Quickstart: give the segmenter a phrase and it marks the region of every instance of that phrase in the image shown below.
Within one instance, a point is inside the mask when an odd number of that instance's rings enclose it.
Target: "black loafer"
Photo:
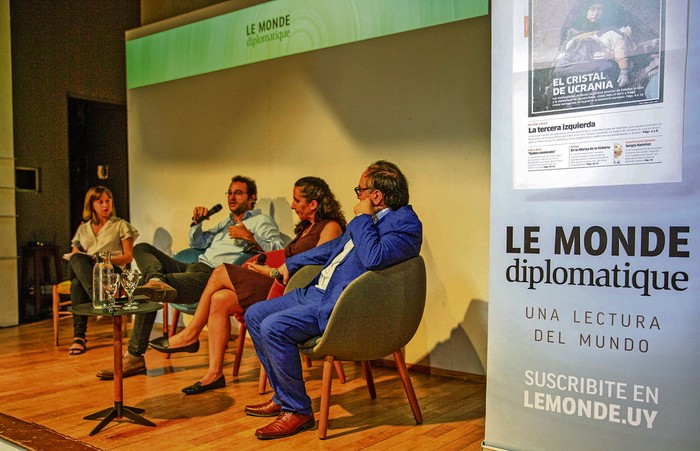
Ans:
[[[185,346],[174,348],[169,348],[169,342],[167,337],[160,337],[149,342],[149,346],[154,349],[160,352],[169,354],[174,353],[182,352],[195,353],[199,351],[200,345],[199,340],[191,344]]]
[[[211,390],[222,388],[224,388],[226,385],[225,377],[223,375],[215,381],[209,384],[204,385],[199,382],[187,387],[183,388],[181,391],[187,395],[193,395],[202,393]]]

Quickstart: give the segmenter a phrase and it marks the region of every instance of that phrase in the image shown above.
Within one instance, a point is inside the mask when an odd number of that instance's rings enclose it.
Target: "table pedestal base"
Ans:
[[[115,402],[114,406],[84,417],[87,420],[103,419],[88,435],[91,436],[97,433],[113,420],[125,417],[140,425],[150,426],[154,427],[157,425],[138,414],[144,412],[144,409],[130,406],[123,406],[121,402]]]
[[[71,310],[74,314],[90,316],[111,315],[113,319],[113,332],[114,406],[84,417],[87,421],[101,419],[100,423],[89,433],[90,437],[100,431],[113,420],[125,417],[137,424],[154,427],[157,425],[139,415],[145,409],[123,405],[123,379],[122,356],[122,339],[121,335],[122,325],[122,315],[137,313],[143,313],[154,312],[162,308],[162,304],[151,302],[139,303],[138,309],[129,311],[115,310],[108,311],[100,309],[94,309],[91,304],[80,304],[72,306]]]

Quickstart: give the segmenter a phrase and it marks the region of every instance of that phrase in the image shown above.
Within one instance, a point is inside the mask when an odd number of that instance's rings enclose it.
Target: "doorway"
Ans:
[[[68,97],[69,165],[71,234],[75,231],[82,221],[82,212],[85,194],[90,187],[98,185],[106,186],[112,191],[114,198],[114,206],[117,216],[129,221],[128,159],[127,120],[126,106],[72,97]]]

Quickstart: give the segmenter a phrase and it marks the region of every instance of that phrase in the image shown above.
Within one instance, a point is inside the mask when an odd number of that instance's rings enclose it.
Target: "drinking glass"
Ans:
[[[108,296],[108,300],[105,306],[109,309],[115,309],[115,299],[114,295],[117,293],[120,283],[120,275],[113,271],[108,271],[103,280],[103,287]]]
[[[122,272],[121,277],[121,283],[123,288],[127,295],[128,299],[126,303],[121,307],[125,310],[136,310],[138,307],[138,302],[133,301],[133,295],[138,283],[139,279],[141,275],[137,269],[127,269]]]

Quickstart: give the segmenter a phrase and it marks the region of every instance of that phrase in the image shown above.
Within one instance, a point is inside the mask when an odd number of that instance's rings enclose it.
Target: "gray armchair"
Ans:
[[[387,269],[367,272],[348,285],[338,300],[323,336],[315,337],[299,346],[302,353],[312,358],[324,358],[319,427],[320,439],[326,438],[330,401],[332,369],[336,360],[361,361],[371,399],[377,398],[369,361],[392,354],[416,422],[420,424],[423,419],[401,350],[411,339],[419,326],[425,305],[426,291],[426,278],[425,265],[422,257],[418,256]],[[293,277],[289,284],[295,281]]]

